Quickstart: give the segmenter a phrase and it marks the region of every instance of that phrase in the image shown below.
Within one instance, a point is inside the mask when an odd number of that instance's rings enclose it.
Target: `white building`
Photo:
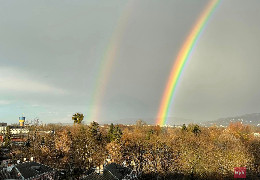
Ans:
[[[10,129],[10,134],[15,134],[13,135],[20,134],[27,134],[29,133],[29,129],[24,127],[16,126],[10,126],[9,125]],[[6,134],[7,132],[7,128],[8,126],[1,126],[0,127],[0,134]]]
[[[29,133],[29,129],[21,127],[10,127],[10,134],[28,134]]]
[[[0,126],[0,134],[6,134],[7,128],[7,126]]]

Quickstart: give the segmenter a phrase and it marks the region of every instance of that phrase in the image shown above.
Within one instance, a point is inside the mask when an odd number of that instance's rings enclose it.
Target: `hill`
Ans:
[[[222,126],[226,127],[227,126],[231,123],[238,122],[240,122],[247,125],[260,126],[260,113],[251,113],[253,114],[248,114],[237,116],[232,117],[220,118],[216,120],[212,121],[208,121],[201,123],[200,124],[200,125],[207,126],[217,125],[218,126]]]

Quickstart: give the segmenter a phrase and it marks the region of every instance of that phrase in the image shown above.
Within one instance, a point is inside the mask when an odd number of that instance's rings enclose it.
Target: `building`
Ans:
[[[0,143],[4,143],[4,139],[7,137],[9,137],[11,143],[15,145],[23,145],[27,138],[29,133],[29,129],[25,127],[15,126],[0,126]]]
[[[23,145],[26,140],[29,133],[29,129],[28,128],[24,126],[25,118],[26,117],[19,117],[19,124],[21,125],[7,125],[7,123],[0,123],[0,143],[4,143],[4,138],[5,140],[7,136],[8,137],[12,143],[12,144],[17,145]]]
[[[10,134],[13,135],[20,135],[20,134],[24,135],[29,133],[29,129],[25,128],[26,127],[16,126],[10,126]]]
[[[11,162],[12,158],[11,159],[10,149],[6,148],[0,148],[0,168],[7,167],[7,165]]]
[[[125,167],[115,163],[113,163],[109,164],[104,166],[105,167],[101,166],[101,168],[97,168],[96,171],[93,172],[84,178],[87,180],[133,180],[137,179],[137,173],[131,169],[127,167]]]
[[[3,169],[4,170],[0,171],[0,179],[11,179],[32,180],[49,180],[58,179],[58,176],[57,171],[50,167],[36,162],[27,162],[23,163],[14,165],[13,164],[8,165],[8,167]]]
[[[5,134],[7,131],[7,123],[0,123],[0,134]]]
[[[7,126],[7,123],[2,123],[4,122],[0,123],[0,127],[5,126]]]
[[[12,135],[23,134],[27,134],[29,133],[29,129],[25,127],[24,126],[25,117],[20,117],[19,120],[20,125],[19,126],[17,125],[9,125],[8,127],[7,123],[0,123],[0,134],[3,135],[8,133],[8,131],[10,131],[9,133]]]

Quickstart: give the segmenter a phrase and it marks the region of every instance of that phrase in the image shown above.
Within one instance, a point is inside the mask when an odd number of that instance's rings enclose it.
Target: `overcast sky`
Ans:
[[[11,123],[18,122],[18,117],[24,113],[28,120],[38,117],[45,123],[58,122],[72,122],[71,117],[74,112],[81,112],[86,116],[85,123],[89,122],[88,116],[95,107],[94,95],[102,61],[118,30],[121,26],[120,38],[114,39],[119,46],[114,57],[114,62],[111,69],[101,102],[98,106],[99,122],[134,123],[130,120],[120,121],[122,119],[155,118],[157,113],[168,76],[178,52],[196,20],[209,1],[205,0],[145,0],[139,1],[109,0],[58,0],[0,1],[0,121]],[[222,117],[239,115],[249,113],[260,112],[260,85],[259,81],[260,73],[260,0],[231,0],[222,1],[210,19],[195,48],[181,76],[169,116],[192,119],[196,122],[216,119]]]

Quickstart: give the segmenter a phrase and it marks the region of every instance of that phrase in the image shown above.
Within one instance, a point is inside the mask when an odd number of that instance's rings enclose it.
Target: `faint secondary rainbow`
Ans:
[[[181,48],[174,63],[168,79],[167,84],[165,88],[161,102],[157,116],[157,119],[156,124],[162,126],[166,123],[170,108],[176,89],[179,80],[186,63],[188,61],[192,51],[194,48],[201,34],[207,23],[207,22],[216,8],[220,1],[221,0],[211,0],[204,10],[195,24],[192,29]]]
[[[134,1],[129,0],[126,5],[125,10],[124,8],[123,12],[119,18],[117,25],[115,29],[108,45],[99,66],[100,68],[98,71],[96,79],[96,83],[94,86],[94,90],[92,98],[91,107],[89,114],[87,114],[88,118],[87,116],[88,121],[98,121],[99,115],[101,111],[101,102],[102,102],[109,79],[110,76],[118,53],[123,34],[124,34],[127,23],[132,10]]]

